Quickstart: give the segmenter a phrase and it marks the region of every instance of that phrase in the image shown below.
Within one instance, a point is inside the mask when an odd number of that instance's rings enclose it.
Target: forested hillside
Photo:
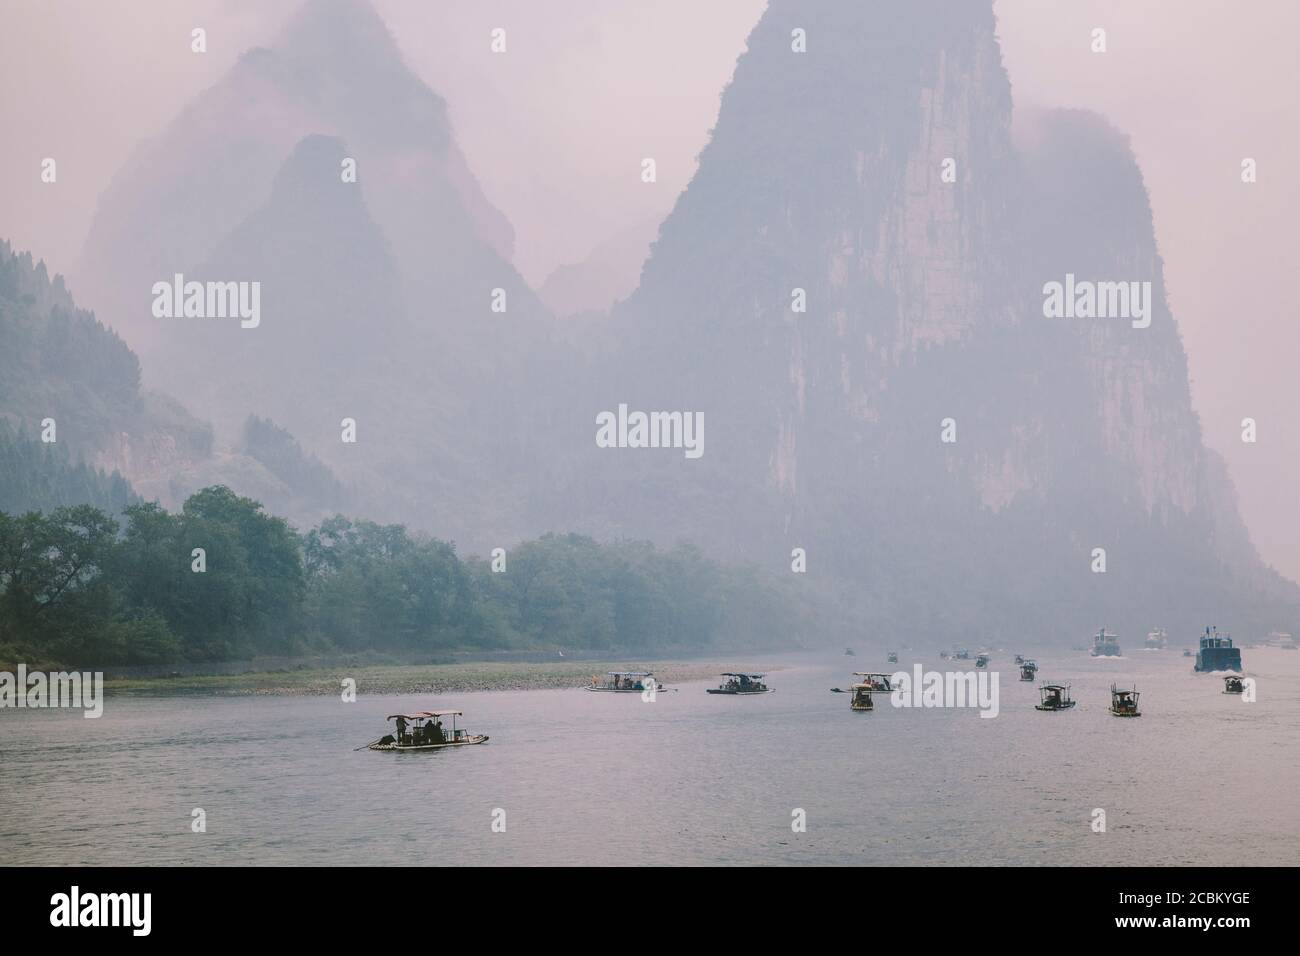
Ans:
[[[106,474],[81,462],[73,462],[68,453],[56,444],[45,443],[23,432],[15,432],[0,418],[0,512],[19,514],[29,511],[50,510],[64,505],[91,504],[113,514],[120,513],[137,499],[126,480],[118,473]]]
[[[602,544],[578,535],[545,535],[491,559],[461,558],[452,543],[408,532],[405,528],[335,516],[300,537],[283,519],[266,514],[261,504],[218,485],[192,495],[177,514],[152,503],[127,505],[120,519],[87,504],[19,515],[0,513],[0,660],[89,665],[203,661],[327,651],[386,652],[416,661],[454,650],[528,649],[569,653],[624,651],[647,655],[700,650],[723,645],[790,646],[811,623],[791,589],[750,569],[722,568],[686,545],[664,552],[645,542]]]

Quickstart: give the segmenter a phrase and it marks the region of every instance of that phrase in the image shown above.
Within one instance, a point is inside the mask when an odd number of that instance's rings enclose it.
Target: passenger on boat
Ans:
[[[403,716],[398,716],[395,721],[396,726],[398,745],[404,744],[404,739],[406,735],[406,731],[407,723]]]

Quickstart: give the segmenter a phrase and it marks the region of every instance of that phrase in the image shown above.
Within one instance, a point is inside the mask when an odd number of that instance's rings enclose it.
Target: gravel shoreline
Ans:
[[[578,688],[590,685],[592,675],[602,675],[609,670],[648,670],[669,687],[677,683],[710,679],[737,665],[712,662],[607,662],[578,661],[537,663],[466,663],[431,665],[334,667],[224,675],[105,679],[105,691],[115,695],[162,696],[189,694],[216,696],[318,696],[342,694],[342,681],[349,678],[355,681],[357,695],[400,695],[479,691]]]

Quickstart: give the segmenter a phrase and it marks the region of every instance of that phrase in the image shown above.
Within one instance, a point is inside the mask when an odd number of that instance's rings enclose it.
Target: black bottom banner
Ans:
[[[832,943],[863,929],[900,943],[899,934],[932,934],[938,939],[970,933],[1065,933],[1069,939],[1165,939],[1183,944],[1196,935],[1230,947],[1258,930],[1285,930],[1284,902],[1294,896],[1293,869],[872,868],[844,869],[617,870],[298,868],[7,869],[1,871],[7,940],[76,934],[81,942],[96,940],[190,942],[265,941],[322,942],[356,938],[354,932],[374,933],[378,920],[396,930],[404,923],[427,926],[447,916],[485,922],[487,932],[525,932],[530,941],[570,938],[575,924],[643,939],[645,933],[707,932],[708,925],[749,936],[757,924],[766,932],[793,929],[809,941],[823,936]]]

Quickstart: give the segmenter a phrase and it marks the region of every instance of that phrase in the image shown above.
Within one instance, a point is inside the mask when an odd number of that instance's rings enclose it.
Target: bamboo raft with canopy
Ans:
[[[474,734],[456,726],[456,718],[463,716],[462,712],[455,710],[440,710],[388,715],[387,720],[395,722],[394,733],[386,735],[367,745],[367,749],[378,751],[421,751],[480,744],[489,741],[488,735]],[[442,723],[444,717],[450,717],[452,726],[449,731]]]

